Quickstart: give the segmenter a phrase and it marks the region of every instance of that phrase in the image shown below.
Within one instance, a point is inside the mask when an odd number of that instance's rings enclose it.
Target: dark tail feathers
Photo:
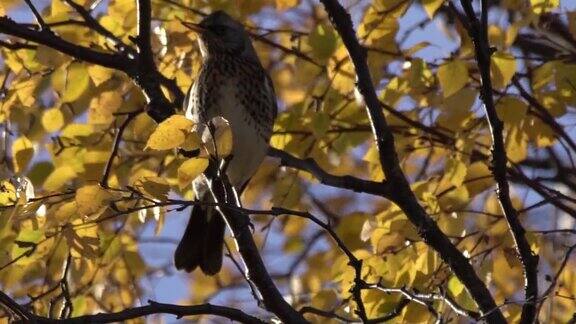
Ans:
[[[193,207],[191,215],[184,234],[175,252],[174,258],[176,269],[181,270],[183,269],[189,273],[199,266],[203,272],[208,275],[214,275],[220,271],[222,265],[225,223],[221,216],[218,212],[211,208],[209,209],[198,205]]]

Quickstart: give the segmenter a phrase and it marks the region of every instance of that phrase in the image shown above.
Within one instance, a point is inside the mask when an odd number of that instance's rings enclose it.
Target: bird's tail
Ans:
[[[197,205],[192,208],[191,216],[183,236],[174,254],[175,265],[178,270],[183,270],[190,272],[199,266],[203,272],[208,275],[214,275],[220,271],[222,265],[225,225],[223,218],[214,208]]]

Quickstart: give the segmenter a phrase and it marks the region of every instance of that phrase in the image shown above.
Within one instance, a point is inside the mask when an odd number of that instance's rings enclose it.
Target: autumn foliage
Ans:
[[[301,1],[297,0],[216,1],[168,0],[1,0],[0,5],[0,301],[2,320],[153,321],[163,313],[217,321],[219,316],[243,322],[271,322],[275,317],[287,322],[373,322],[424,323],[458,321],[563,323],[576,320],[576,220],[576,8],[571,1],[547,0],[490,1],[448,0]],[[194,198],[190,183],[207,168],[209,159],[228,156],[233,135],[225,120],[209,143],[194,132],[194,123],[183,116],[182,103],[201,65],[195,34],[181,22],[200,20],[207,13],[221,8],[246,25],[262,62],[274,82],[280,108],[268,157],[242,195],[242,206],[226,198],[218,203],[235,235],[227,235],[224,268],[217,276],[176,274],[171,257]],[[160,278],[183,278],[189,293],[175,304],[165,302],[154,288]]]

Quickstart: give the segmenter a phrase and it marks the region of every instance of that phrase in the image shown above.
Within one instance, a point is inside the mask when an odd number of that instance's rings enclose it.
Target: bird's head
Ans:
[[[257,58],[253,47],[251,43],[250,38],[243,25],[238,22],[222,11],[217,11],[205,17],[199,24],[186,23],[185,25],[199,34],[199,43],[202,56],[205,59],[216,54],[221,54],[225,53],[250,59]]]

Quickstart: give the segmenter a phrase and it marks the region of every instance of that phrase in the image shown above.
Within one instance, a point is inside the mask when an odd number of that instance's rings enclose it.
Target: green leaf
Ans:
[[[313,55],[320,60],[325,60],[332,56],[337,46],[337,34],[331,26],[324,24],[318,24],[309,36],[309,45],[311,46]]]

